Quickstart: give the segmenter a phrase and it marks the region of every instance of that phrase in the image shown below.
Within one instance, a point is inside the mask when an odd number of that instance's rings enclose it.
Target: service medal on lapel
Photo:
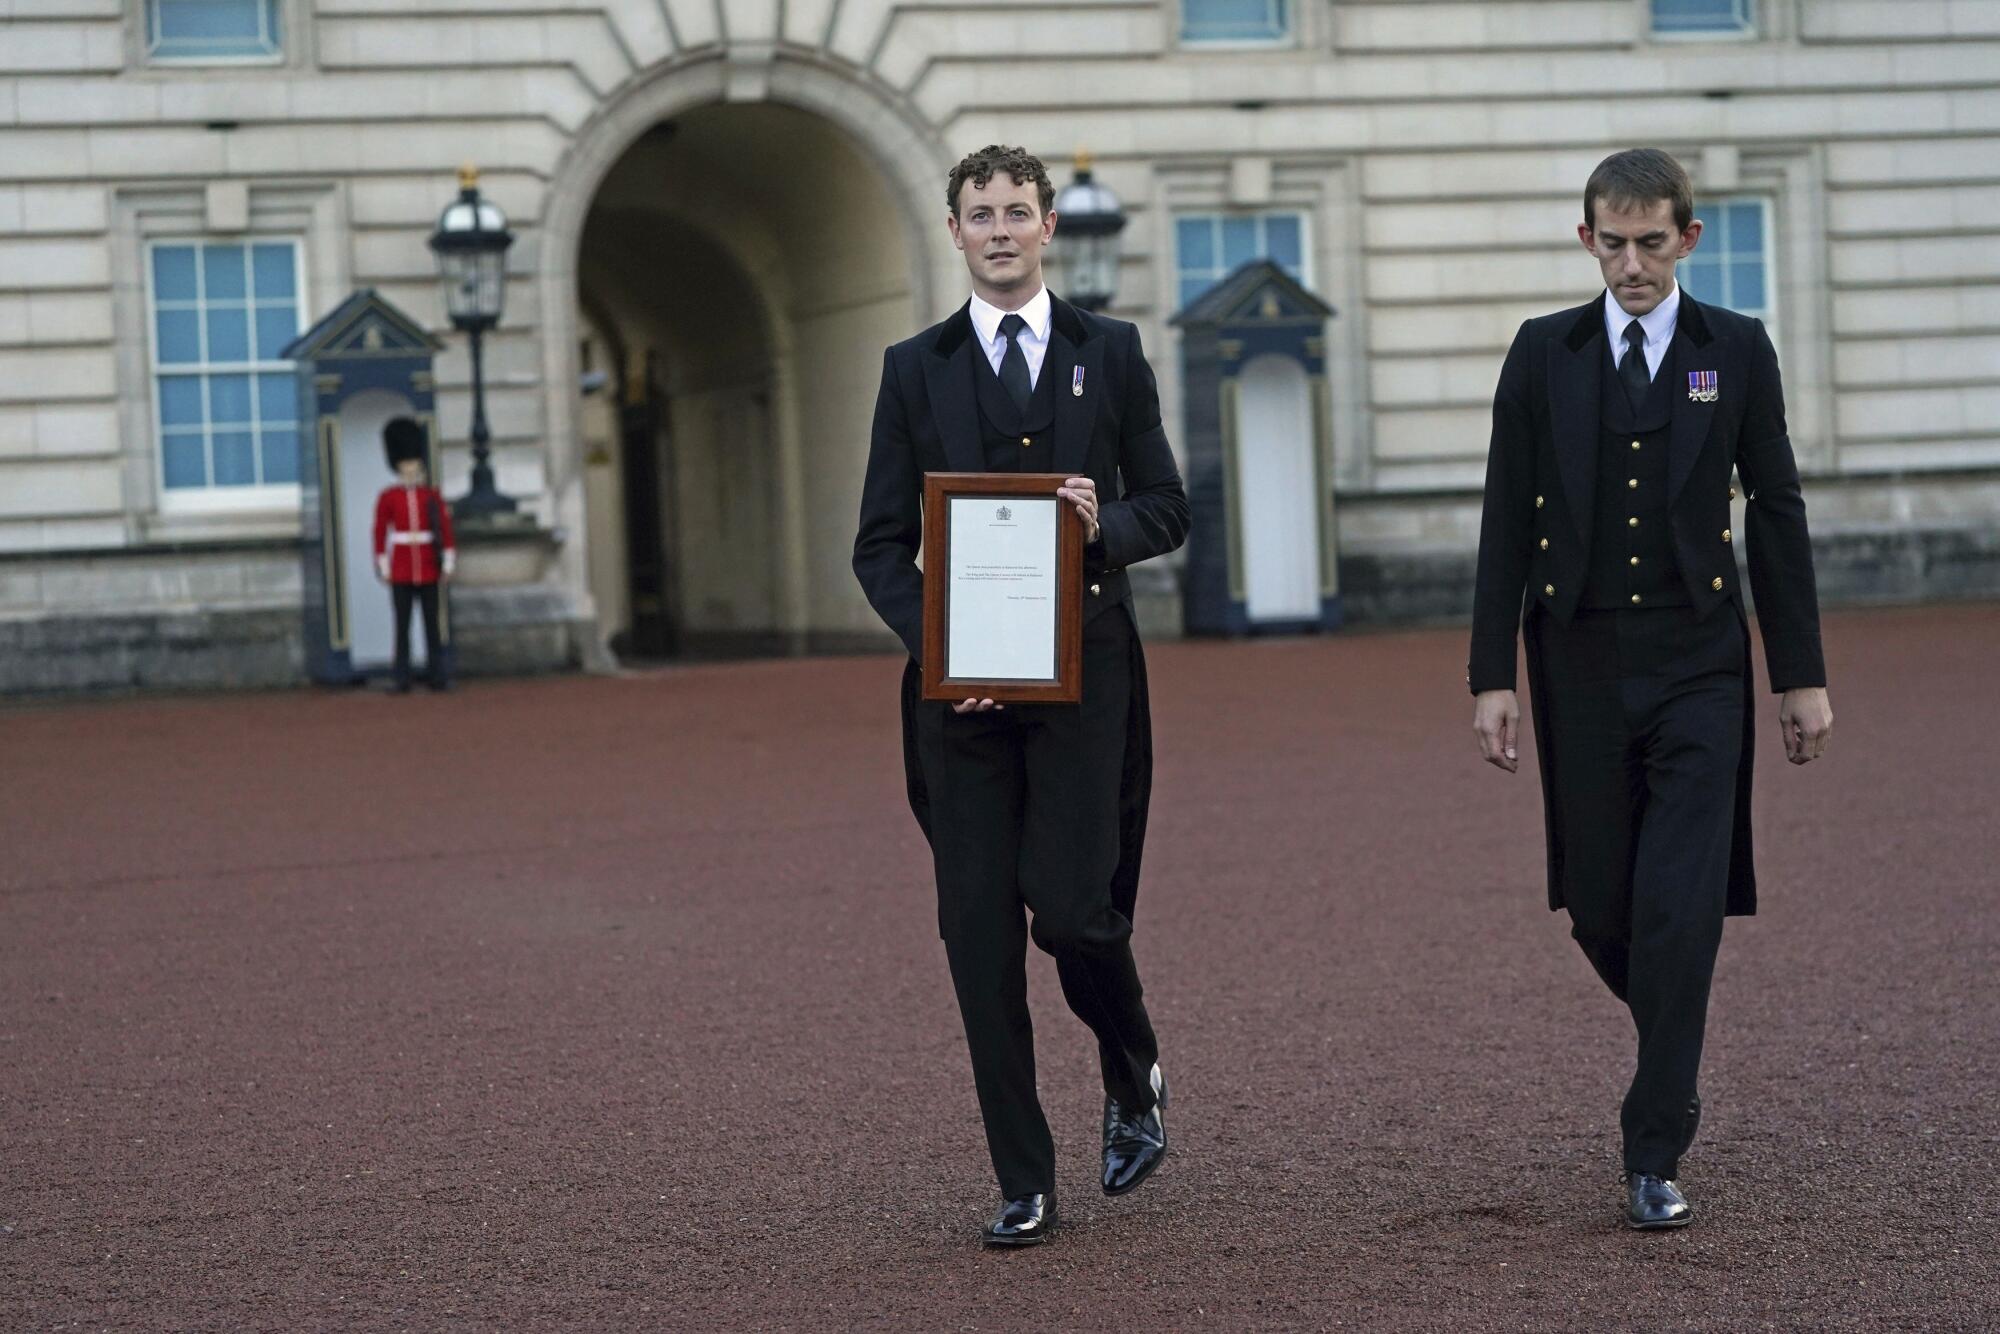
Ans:
[[[1082,397],[1084,390],[1085,370],[1084,366],[1079,365],[1074,368],[1072,386],[1072,396],[1077,397]]]
[[[1718,371],[1697,371],[1688,373],[1689,390],[1688,395],[1690,400],[1697,403],[1714,403],[1718,401]]]

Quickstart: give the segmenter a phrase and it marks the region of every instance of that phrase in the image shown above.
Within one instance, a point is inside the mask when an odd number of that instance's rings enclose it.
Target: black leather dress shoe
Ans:
[[[992,1246],[1017,1247],[1036,1245],[1045,1241],[1055,1225],[1057,1217],[1055,1196],[1052,1192],[1008,1199],[983,1230],[985,1244]]]
[[[1127,1112],[1115,1099],[1107,1096],[1104,1109],[1102,1186],[1106,1195],[1116,1196],[1129,1192],[1142,1184],[1164,1158],[1168,1146],[1162,1117],[1169,1095],[1163,1073],[1156,1062],[1151,1073],[1151,1084],[1156,1096],[1155,1106],[1142,1113]]]
[[[1631,1172],[1626,1175],[1627,1198],[1626,1221],[1631,1228],[1639,1230],[1659,1230],[1683,1227],[1692,1221],[1693,1213],[1691,1207],[1675,1181],[1647,1173]]]

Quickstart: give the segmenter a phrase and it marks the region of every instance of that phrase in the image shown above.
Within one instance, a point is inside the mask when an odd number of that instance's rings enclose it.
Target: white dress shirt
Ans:
[[[1646,335],[1644,346],[1649,379],[1655,377],[1676,330],[1678,311],[1681,298],[1677,282],[1664,299],[1654,309],[1638,319]],[[1615,364],[1623,359],[1626,350],[1625,331],[1634,318],[1619,306],[1613,294],[1607,289],[1603,297],[1604,319]]]
[[[1047,348],[1051,319],[1051,296],[1044,285],[1030,301],[1016,312],[1003,311],[975,294],[970,299],[970,317],[991,365],[997,376],[1005,354],[1008,340],[1000,331],[1000,324],[1007,313],[1018,313],[1027,325],[1016,335],[1029,369],[1031,388],[1037,384]]]

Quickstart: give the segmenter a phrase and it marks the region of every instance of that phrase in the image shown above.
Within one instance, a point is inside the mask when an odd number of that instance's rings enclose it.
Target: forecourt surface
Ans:
[[[939,940],[925,854],[902,798],[893,660],[869,658],[681,668],[614,678],[476,683],[448,697],[305,693],[28,705],[0,714],[0,1323],[10,1328],[679,1327],[999,1329],[1025,1307],[1060,1328],[1613,1327],[1640,1308],[1695,1327],[1976,1327],[1996,1320],[2000,1051],[2000,779],[1991,714],[2000,608],[1837,612],[1826,623],[1837,741],[1817,766],[1758,765],[1763,915],[1727,927],[1704,1077],[1707,1118],[1685,1174],[1702,1217],[1684,1234],[1637,1237],[1618,1228],[1617,1121],[1630,1035],[1544,901],[1536,779],[1476,761],[1459,630],[1152,647],[1159,776],[1136,941],[1175,1089],[1172,1157],[1142,1192],[1109,1202],[1095,1192],[1097,1093],[1088,1033],[1064,1014],[1047,959],[1032,964],[1044,1096],[1059,1138],[1066,1227],[1054,1245],[1025,1255],[983,1254],[976,1233],[992,1192]],[[1764,696],[1761,747],[1778,756],[1774,699]]]

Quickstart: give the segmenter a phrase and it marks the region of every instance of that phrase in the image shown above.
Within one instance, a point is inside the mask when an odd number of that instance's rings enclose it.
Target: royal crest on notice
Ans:
[[[1002,505],[996,509],[996,517],[998,521],[1005,522],[1010,521],[1013,516],[1011,510],[1008,506]]]

